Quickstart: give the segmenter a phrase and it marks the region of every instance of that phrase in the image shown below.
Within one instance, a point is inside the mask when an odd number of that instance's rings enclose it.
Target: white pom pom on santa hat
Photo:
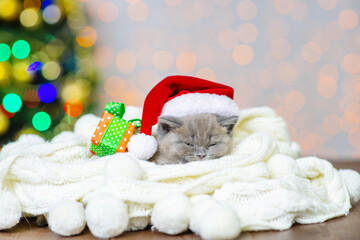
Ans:
[[[234,91],[231,87],[217,83],[189,76],[171,76],[166,78],[159,83],[150,91],[145,100],[143,108],[141,128],[141,134],[132,137],[128,146],[128,150],[137,157],[141,159],[150,159],[156,151],[157,143],[155,148],[154,139],[150,139],[152,126],[156,124],[159,116],[164,116],[181,117],[192,114],[209,113],[227,117],[239,115],[239,109],[233,98]]]

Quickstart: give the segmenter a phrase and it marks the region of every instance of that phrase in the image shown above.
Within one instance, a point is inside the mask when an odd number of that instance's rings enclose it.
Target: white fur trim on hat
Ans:
[[[207,113],[219,115],[224,116],[229,116],[239,115],[239,109],[235,101],[228,97],[224,95],[213,94],[207,93],[188,93],[177,97],[172,99],[164,104],[161,114],[161,116],[168,115],[166,116],[182,117],[188,115],[194,114]]]

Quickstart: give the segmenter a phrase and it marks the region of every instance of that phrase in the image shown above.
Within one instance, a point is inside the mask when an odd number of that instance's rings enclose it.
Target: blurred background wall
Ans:
[[[101,107],[108,101],[120,101],[130,105],[141,105],[146,95],[155,84],[168,75],[181,74],[195,76],[230,85],[235,89],[235,98],[241,109],[265,105],[272,107],[287,121],[292,138],[301,145],[304,155],[317,155],[332,159],[360,159],[360,35],[359,20],[360,2],[356,0],[278,0],[162,0],[154,1],[128,0],[124,1],[82,0],[90,19],[90,25],[97,38],[93,58],[100,71],[101,81],[98,89]]]

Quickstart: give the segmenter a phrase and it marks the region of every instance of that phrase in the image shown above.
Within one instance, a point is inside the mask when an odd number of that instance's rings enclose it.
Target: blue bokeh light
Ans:
[[[50,103],[54,101],[56,99],[57,95],[57,91],[55,87],[51,84],[47,84],[49,83],[41,85],[39,89],[38,90],[38,95],[40,100],[45,103]]]

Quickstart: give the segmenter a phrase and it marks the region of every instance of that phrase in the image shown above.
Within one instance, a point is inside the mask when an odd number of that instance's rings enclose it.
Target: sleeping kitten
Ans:
[[[158,164],[168,164],[185,163],[195,161],[214,159],[219,158],[230,153],[232,144],[232,131],[238,119],[238,116],[223,117],[212,114],[195,114],[179,118],[167,116],[158,117],[158,134],[157,138],[159,147],[157,152],[151,160]]]

